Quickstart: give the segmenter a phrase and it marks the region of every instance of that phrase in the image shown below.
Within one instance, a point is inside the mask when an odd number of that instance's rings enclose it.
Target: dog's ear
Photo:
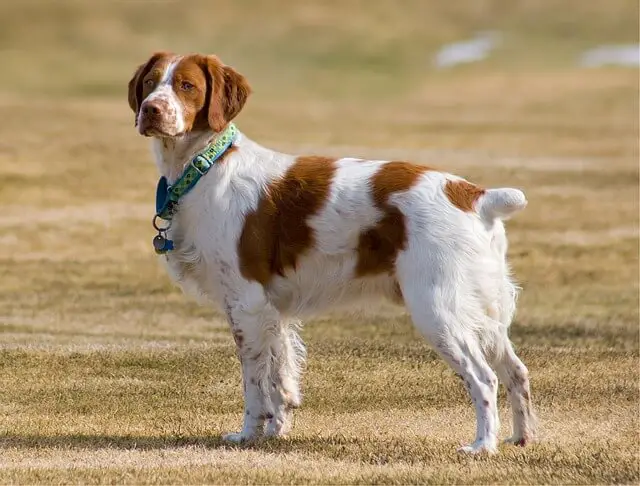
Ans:
[[[157,52],[152,55],[149,60],[138,67],[128,84],[128,102],[130,107],[134,112],[136,117],[135,122],[137,126],[137,116],[143,100],[142,98],[143,90],[143,82],[144,78],[155,64],[159,60],[164,57],[168,57],[172,54],[163,51],[161,52]]]
[[[204,60],[205,64],[204,68],[207,79],[207,94],[205,102],[205,109],[208,105],[207,118],[207,123],[214,132],[219,132],[239,114],[252,90],[245,77],[232,68],[223,64],[216,56],[206,56]]]

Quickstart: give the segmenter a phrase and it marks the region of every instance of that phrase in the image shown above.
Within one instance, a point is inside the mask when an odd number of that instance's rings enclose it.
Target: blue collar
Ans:
[[[233,143],[237,134],[237,129],[232,122],[219,137],[202,152],[198,154],[192,159],[176,182],[170,187],[167,180],[164,176],[159,179],[156,192],[156,213],[153,220],[153,226],[159,233],[154,239],[153,244],[157,253],[165,253],[173,249],[173,242],[165,237],[166,232],[169,228],[172,218],[176,211],[180,199],[186,195],[211,168]],[[169,225],[163,228],[156,224],[158,219],[169,221]]]

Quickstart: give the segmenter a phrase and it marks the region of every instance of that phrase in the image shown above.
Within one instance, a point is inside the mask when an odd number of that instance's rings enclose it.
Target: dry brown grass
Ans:
[[[411,1],[399,9],[395,2],[215,2],[196,1],[186,10],[176,2],[67,2],[0,2],[0,108],[0,329],[0,432],[0,483],[636,483],[640,482],[638,422],[638,72],[621,69],[578,70],[571,65],[577,52],[595,43],[636,39],[637,3],[630,1],[461,2]],[[220,443],[220,433],[239,428],[241,417],[240,373],[231,338],[220,316],[185,299],[157,265],[150,246],[155,174],[145,141],[136,136],[123,92],[134,67],[153,49],[216,51],[249,75],[256,91],[238,124],[265,145],[302,152],[403,158],[440,166],[486,185],[522,186],[531,202],[526,211],[509,223],[512,262],[524,289],[512,336],[531,372],[543,441],[527,449],[504,446],[494,458],[457,456],[454,449],[473,435],[473,411],[457,380],[412,328],[407,316],[392,310],[358,318],[332,315],[306,324],[303,335],[311,353],[303,386],[305,401],[291,438],[236,448]],[[430,71],[427,58],[438,44],[487,26],[505,31],[511,41],[488,62],[443,73]],[[501,390],[502,437],[511,421]]]

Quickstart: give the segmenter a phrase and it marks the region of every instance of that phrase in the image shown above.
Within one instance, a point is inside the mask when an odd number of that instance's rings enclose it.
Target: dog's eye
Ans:
[[[147,87],[153,87],[154,83],[154,80],[151,78],[148,79],[144,81],[146,82],[144,82]]]
[[[181,89],[185,91],[189,91],[193,89],[194,87],[194,85],[186,81],[183,81],[181,84]]]

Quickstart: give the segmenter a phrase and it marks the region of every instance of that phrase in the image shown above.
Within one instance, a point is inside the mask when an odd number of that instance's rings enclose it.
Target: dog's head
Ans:
[[[192,131],[205,130],[221,132],[234,117],[241,111],[251,90],[245,78],[232,68],[223,64],[216,56],[195,54],[184,56],[179,56],[166,52],[157,52],[146,62],[138,67],[128,85],[128,99],[130,107],[135,113],[135,123],[141,135],[165,138],[174,138]]]

